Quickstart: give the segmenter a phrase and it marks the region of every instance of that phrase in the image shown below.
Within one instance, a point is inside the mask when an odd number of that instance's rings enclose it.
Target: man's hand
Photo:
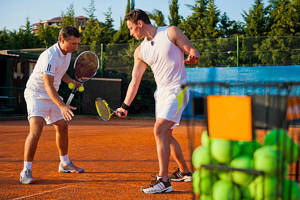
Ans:
[[[194,56],[190,54],[189,56],[188,54],[188,58],[183,62],[186,64],[197,64],[199,61],[199,57],[195,56]]]
[[[117,109],[116,112],[117,117],[122,118],[126,118],[127,117],[128,111],[120,107],[120,108]]]
[[[62,114],[66,122],[67,121],[71,121],[74,116],[74,112],[73,114],[72,110],[76,110],[78,108],[66,105],[62,105],[59,107]]]

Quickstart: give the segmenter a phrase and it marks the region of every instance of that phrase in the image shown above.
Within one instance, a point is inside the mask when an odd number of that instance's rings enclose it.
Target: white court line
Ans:
[[[12,200],[16,200],[23,199],[39,195],[46,193],[52,192],[58,190],[63,189],[71,186],[65,186],[63,187],[57,188],[55,189],[42,192],[30,195],[25,196],[12,199]]]

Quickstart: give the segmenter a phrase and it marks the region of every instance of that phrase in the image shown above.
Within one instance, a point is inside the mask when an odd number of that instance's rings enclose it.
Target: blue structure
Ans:
[[[204,95],[215,94],[228,94],[228,91],[223,88],[219,88],[216,86],[204,87],[197,86],[197,83],[229,83],[227,84],[241,83],[246,85],[247,83],[251,84],[260,83],[275,83],[275,84],[300,82],[300,65],[293,65],[291,66],[268,66],[246,67],[221,67],[199,68],[187,68],[186,70],[189,82],[191,85],[190,90],[191,92],[190,97],[190,101],[188,105],[183,114],[183,118],[190,118],[192,115],[192,107],[191,103],[193,98],[198,98]],[[266,87],[254,88],[242,86],[240,87],[236,87],[230,88],[229,93],[233,95],[258,94],[266,94]],[[288,95],[295,96],[300,96],[300,86],[294,86]],[[278,94],[278,90],[276,88],[272,88],[267,92],[270,94]],[[280,94],[285,95],[287,91],[280,91],[279,95]]]

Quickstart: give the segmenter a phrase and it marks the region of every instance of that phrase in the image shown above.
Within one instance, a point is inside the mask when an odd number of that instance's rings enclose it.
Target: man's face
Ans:
[[[129,20],[127,20],[126,23],[128,28],[130,32],[130,35],[134,37],[135,39],[139,40],[143,37],[141,29],[142,29],[142,23],[140,19],[137,23],[136,25],[134,22],[133,22]]]
[[[80,42],[80,38],[74,37],[75,36],[71,36],[66,39],[64,39],[62,38],[60,42],[61,46],[61,48],[64,52],[65,53],[71,53],[75,51],[75,49],[76,51]]]

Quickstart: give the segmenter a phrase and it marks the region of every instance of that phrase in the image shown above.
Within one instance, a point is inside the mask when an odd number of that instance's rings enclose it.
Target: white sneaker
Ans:
[[[21,171],[20,176],[20,182],[23,184],[34,184],[36,182],[34,178],[32,177],[32,173],[30,169],[26,169],[26,170]]]
[[[153,181],[149,184],[149,186],[141,188],[141,192],[149,194],[162,193],[166,193],[174,191],[171,185],[169,180],[166,182],[162,181],[162,178],[157,179]]]

